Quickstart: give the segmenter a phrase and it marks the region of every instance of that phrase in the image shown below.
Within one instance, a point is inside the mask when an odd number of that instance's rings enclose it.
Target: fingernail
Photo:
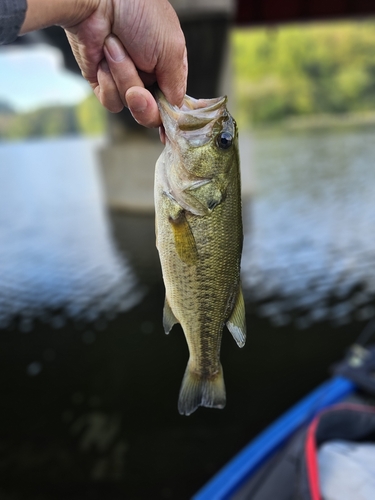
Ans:
[[[143,96],[137,95],[138,96],[133,96],[131,105],[129,105],[130,108],[132,112],[140,113],[144,112],[147,108],[147,101]],[[126,96],[127,100],[128,104],[129,102],[129,96]]]
[[[100,63],[100,66],[102,70],[103,71],[107,73],[110,73],[110,70],[107,62],[104,58]]]
[[[105,45],[108,51],[110,56],[114,61],[118,62],[124,59],[126,55],[123,47],[120,41],[115,37],[111,35],[107,37],[105,41]]]

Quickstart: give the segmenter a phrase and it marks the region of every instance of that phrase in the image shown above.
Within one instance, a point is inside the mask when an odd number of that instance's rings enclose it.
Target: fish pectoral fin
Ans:
[[[237,344],[240,348],[245,345],[246,337],[246,326],[245,311],[244,300],[241,286],[239,286],[239,290],[237,296],[236,302],[234,308],[230,317],[226,324]]]
[[[187,264],[192,265],[196,264],[198,260],[198,252],[196,244],[195,239],[190,226],[188,222],[184,211],[180,211],[178,215],[174,218],[170,216],[169,221],[173,230],[175,244],[176,250],[181,260]]]
[[[226,401],[225,387],[224,382],[223,373],[221,365],[217,373],[209,377],[204,377],[191,370],[188,363],[182,383],[179,396],[178,407],[179,413],[182,415],[189,415],[195,411],[200,406],[222,409],[225,405]]]
[[[163,325],[165,333],[168,334],[171,330],[173,326],[179,322],[176,318],[171,308],[167,299],[166,297],[165,300],[163,312]]]
[[[190,195],[190,197],[195,199],[204,209],[205,213],[208,214],[218,205],[223,201],[224,197],[224,192],[216,182],[211,180],[205,180],[204,182],[196,183],[189,187],[188,191]]]

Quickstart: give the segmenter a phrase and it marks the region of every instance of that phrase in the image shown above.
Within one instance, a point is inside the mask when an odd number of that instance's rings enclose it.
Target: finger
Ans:
[[[65,30],[68,40],[71,46],[72,51],[81,71],[83,78],[87,80],[94,90],[98,84],[97,77],[97,69],[100,62],[103,58],[103,51],[93,53],[92,51],[88,51],[86,44],[79,42],[74,34],[68,30]]]
[[[163,54],[163,59],[158,62],[155,72],[157,81],[160,88],[169,102],[174,105],[181,106],[184,97],[186,93],[187,78],[188,70],[187,53],[184,39],[182,34],[182,39],[178,38],[175,43],[171,45],[173,48],[173,54]]]
[[[119,94],[125,105],[127,105],[136,121],[142,125],[148,127],[158,127],[161,122],[157,105],[151,93],[144,88],[144,84],[132,60],[119,39],[115,36],[111,35],[106,40],[104,49],[109,67],[113,78],[116,84]],[[146,79],[148,83],[152,83],[154,80],[153,76],[142,72],[142,76]]]
[[[131,87],[126,94],[126,101],[131,112],[135,120],[140,124],[146,127],[152,128],[153,127],[159,127],[161,124],[160,114],[155,100],[150,92],[142,87]]]
[[[132,87],[145,87],[132,60],[123,45],[117,37],[113,35],[111,35],[106,38],[104,46],[104,51],[108,65],[114,81],[116,84],[120,97],[125,105],[127,105],[125,96],[128,90]]]
[[[156,79],[155,74],[151,73],[143,72],[145,71],[138,70],[138,74],[141,79],[145,88],[150,87],[156,82]]]
[[[124,105],[119,95],[117,87],[115,82],[112,76],[108,65],[106,61],[102,60],[98,68],[97,72],[97,76],[98,84],[94,90],[95,94],[103,106],[107,108],[110,111],[114,113],[120,112],[123,109]]]

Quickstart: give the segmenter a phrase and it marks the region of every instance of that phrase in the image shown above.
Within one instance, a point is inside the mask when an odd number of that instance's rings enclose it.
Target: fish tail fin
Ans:
[[[218,372],[210,377],[200,375],[193,371],[188,363],[182,383],[179,396],[178,407],[179,413],[182,415],[189,415],[195,411],[200,406],[223,409],[225,405],[226,401],[225,387],[222,368],[221,364]]]

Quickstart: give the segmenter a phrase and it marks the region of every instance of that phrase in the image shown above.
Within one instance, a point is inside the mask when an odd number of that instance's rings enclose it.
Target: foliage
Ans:
[[[236,95],[238,100],[239,122],[256,124],[277,121],[290,116],[326,113],[342,113],[375,110],[375,21],[365,21],[289,26],[277,29],[238,29],[233,31],[232,42],[234,57]]]
[[[0,113],[3,114],[13,114],[14,112],[14,110],[11,105],[4,101],[0,101]]]
[[[68,135],[74,134],[91,135],[104,134],[106,127],[106,113],[104,109],[96,99],[93,94],[76,106],[58,106],[41,108],[31,112],[23,113],[10,113],[8,108],[4,106],[0,109],[0,139],[21,139],[35,137],[42,137]]]
[[[97,99],[93,93],[78,105],[76,110],[79,130],[83,135],[100,135],[105,133],[107,122],[106,123],[107,112]]]

